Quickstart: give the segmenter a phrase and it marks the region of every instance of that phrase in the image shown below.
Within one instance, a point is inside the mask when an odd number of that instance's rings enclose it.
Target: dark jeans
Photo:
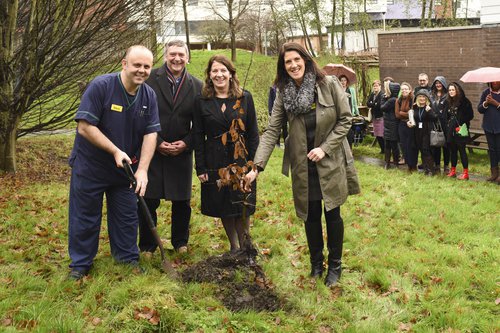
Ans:
[[[491,168],[497,167],[499,165],[500,161],[500,133],[496,133],[496,134],[489,132],[484,131],[486,132],[485,133],[488,145],[488,152],[490,160],[490,164]]]
[[[189,238],[189,224],[191,213],[190,200],[186,200],[184,201],[172,201],[172,213],[171,236],[171,242],[174,248],[177,249],[182,246],[186,246]],[[139,247],[140,251],[145,251],[152,252],[156,249],[157,244],[150,229],[146,218],[139,206]],[[157,215],[156,211],[160,204],[160,199],[156,199],[144,198],[151,214],[155,227],[157,224]]]
[[[398,132],[405,162],[409,168],[416,168],[417,166],[418,151],[417,151],[415,143],[415,137],[414,130],[407,126],[406,122],[401,121],[398,126]]]
[[[385,140],[385,158],[386,163],[390,163],[391,152],[392,153],[394,164],[398,165],[400,154],[398,142],[399,141],[393,140]]]
[[[323,238],[321,218],[322,214],[322,200],[316,201],[309,201],[308,216],[305,225],[307,239],[312,263],[323,260],[323,246],[324,248]],[[324,211],[326,223],[327,237],[327,245],[329,252],[329,261],[334,260],[340,260],[342,256],[342,252],[344,231],[344,225],[340,213],[340,206],[329,211]]]
[[[466,151],[466,145],[464,144],[450,143],[448,148],[449,148],[451,160],[451,165],[452,167],[456,167],[458,162],[458,151],[460,154],[461,162],[464,169],[468,169],[468,157]]]
[[[449,165],[450,161],[450,153],[448,147],[444,146],[446,147],[431,147],[431,151],[433,158],[435,164],[437,168],[440,168],[441,158],[441,150],[443,153],[443,166],[445,167]]]

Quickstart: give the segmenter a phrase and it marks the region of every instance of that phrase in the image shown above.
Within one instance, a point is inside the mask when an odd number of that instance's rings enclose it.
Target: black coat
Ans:
[[[196,102],[193,133],[195,144],[195,151],[196,171],[198,175],[208,173],[209,180],[201,185],[201,208],[202,214],[215,217],[241,217],[243,205],[240,203],[243,199],[241,192],[232,190],[229,186],[222,187],[219,191],[216,182],[219,178],[218,169],[233,163],[242,164],[246,163],[240,159],[235,160],[233,155],[234,151],[234,146],[228,136],[226,146],[222,142],[221,136],[230,129],[232,120],[238,118],[238,112],[232,108],[236,99],[229,99],[223,100],[215,98],[205,98],[198,95]],[[248,152],[247,160],[253,160],[259,141],[259,135],[256,114],[252,95],[245,90],[240,104],[245,112],[241,117],[245,126],[245,145]],[[255,184],[251,194],[246,201],[251,204],[247,206],[247,215],[255,213],[256,189]],[[224,114],[220,108],[223,102],[227,103]]]
[[[389,85],[391,94],[389,98],[382,98],[381,112],[383,112],[384,124],[384,140],[397,141],[399,140],[398,131],[399,121],[395,115],[395,102],[396,104],[398,94],[400,90],[400,85],[397,83],[390,83]]]
[[[187,73],[174,105],[172,90],[172,84],[168,79],[166,72],[166,64],[158,68],[154,69],[146,83],[153,88],[157,96],[161,131],[158,136],[157,146],[164,141],[171,142],[181,140],[186,143],[187,149],[182,153],[176,156],[165,156],[156,151],[151,162],[148,173],[148,185],[145,197],[150,198],[173,200],[187,200],[191,199],[193,162],[192,157],[193,145],[191,132],[195,97],[200,93],[202,85],[201,81]]]
[[[456,132],[456,128],[464,124],[466,124],[468,130],[470,127],[470,122],[473,118],[474,114],[471,102],[468,98],[464,97],[461,101],[458,106],[450,106],[450,102],[446,101],[447,115],[447,124],[446,128],[447,138],[447,142],[451,143],[466,144],[470,140],[469,136],[465,137],[459,136]]]
[[[430,152],[430,133],[438,119],[436,112],[433,107],[428,111],[425,110],[425,107],[421,108],[418,107],[416,103],[413,106],[414,117],[416,124],[414,134],[415,132],[415,140],[417,148],[418,149],[427,153]]]
[[[375,95],[374,92],[371,92],[368,98],[367,105],[371,110],[372,115],[373,119],[381,118],[383,117],[383,113],[381,110],[382,97],[383,93],[381,92]]]

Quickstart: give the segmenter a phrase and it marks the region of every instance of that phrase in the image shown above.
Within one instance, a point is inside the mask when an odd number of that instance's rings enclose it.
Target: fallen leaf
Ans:
[[[409,324],[404,323],[400,323],[399,328],[398,326],[398,331],[408,332],[411,331],[411,325]]]
[[[438,284],[442,282],[443,280],[443,278],[434,276],[431,276],[431,280],[433,284]]]
[[[149,319],[149,322],[154,325],[158,325],[160,321],[160,318],[158,314],[155,314],[154,316]]]
[[[98,326],[102,321],[102,319],[98,317],[94,317],[92,320],[92,325],[94,326]]]
[[[328,333],[332,332],[332,329],[328,326],[320,326],[318,329],[320,333]]]
[[[276,317],[274,321],[276,325],[280,325],[281,323],[281,318],[280,317]]]
[[[271,251],[269,248],[265,248],[261,250],[261,254],[264,255],[270,255]]]
[[[11,326],[13,322],[12,318],[6,318],[2,320],[2,326]]]
[[[500,298],[498,298],[495,300],[495,304],[498,305],[500,304]]]

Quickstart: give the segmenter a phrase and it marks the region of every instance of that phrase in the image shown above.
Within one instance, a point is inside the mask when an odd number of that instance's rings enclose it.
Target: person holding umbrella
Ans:
[[[464,74],[460,80],[463,82],[474,82],[487,83],[489,87],[482,92],[478,106],[478,112],[483,114],[482,128],[484,130],[488,145],[488,153],[490,161],[491,176],[486,180],[500,184],[500,174],[499,170],[500,156],[500,68],[494,67],[483,67],[478,69],[469,71]]]
[[[481,96],[478,108],[479,113],[483,114],[483,118],[482,127],[485,133],[488,145],[488,153],[490,161],[491,173],[490,177],[486,180],[500,184],[499,166],[500,158],[500,80],[488,83],[488,88],[484,90]]]

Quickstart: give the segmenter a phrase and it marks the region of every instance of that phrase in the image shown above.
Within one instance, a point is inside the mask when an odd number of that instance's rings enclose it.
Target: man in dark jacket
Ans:
[[[418,77],[418,85],[415,86],[413,95],[416,96],[417,92],[421,89],[424,89],[430,92],[431,88],[429,85],[429,79],[427,74],[425,73],[420,73]]]
[[[147,82],[157,94],[160,123],[162,129],[159,133],[156,150],[149,169],[149,185],[145,195],[145,199],[155,223],[157,223],[156,209],[160,206],[160,199],[172,200],[171,242],[175,250],[181,253],[187,252],[191,211],[190,203],[192,183],[192,142],[191,131],[195,96],[201,92],[202,82],[188,73],[185,67],[189,59],[189,51],[187,45],[182,40],[174,40],[165,45],[165,64],[153,70]],[[139,229],[139,247],[142,252],[153,252],[157,246],[144,215],[139,211],[140,220]]]

